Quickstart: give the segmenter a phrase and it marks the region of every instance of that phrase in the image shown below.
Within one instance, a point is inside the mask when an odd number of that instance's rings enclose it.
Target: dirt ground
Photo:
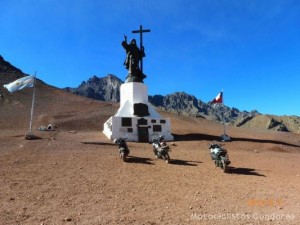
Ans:
[[[23,101],[22,94],[1,104],[0,125],[0,224],[7,225],[27,224],[32,225],[81,224],[85,225],[110,224],[134,224],[138,225],[175,224],[231,224],[235,225],[252,224],[300,224],[300,134],[228,127],[226,131],[232,138],[232,142],[226,142],[224,147],[228,150],[231,163],[228,173],[223,173],[220,168],[216,168],[209,155],[208,144],[219,137],[223,130],[223,125],[202,119],[182,117],[172,114],[160,112],[163,116],[171,118],[171,128],[176,140],[168,143],[172,148],[170,165],[154,157],[150,143],[128,143],[131,152],[127,163],[122,162],[118,156],[117,146],[102,134],[103,123],[117,107],[111,104],[85,100],[75,97],[60,96],[61,104],[52,104],[49,97],[46,106],[38,98],[34,120],[34,134],[40,138],[38,140],[24,140],[28,118],[21,113],[16,112],[16,108],[23,110],[30,102]],[[57,125],[55,131],[37,131],[38,127],[53,122]]]
[[[300,158],[299,149],[294,142],[281,143],[281,140],[270,139],[270,135],[278,136],[284,135],[295,141],[297,136],[261,131],[266,135],[264,139],[255,139],[250,131],[230,128],[228,132],[239,132],[232,136],[237,139],[225,144],[232,162],[228,173],[223,173],[220,168],[216,168],[209,155],[207,145],[216,136],[208,131],[204,134],[194,132],[198,124],[201,132],[201,123],[207,123],[207,121],[196,122],[186,118],[176,118],[174,127],[176,141],[168,143],[172,149],[170,155],[172,160],[170,164],[154,157],[150,143],[128,143],[131,152],[128,162],[124,163],[118,157],[117,147],[99,131],[38,131],[34,133],[42,139],[35,140],[24,140],[24,130],[1,130],[0,171],[0,224],[153,224],[300,224]],[[178,130],[185,121],[185,130]]]

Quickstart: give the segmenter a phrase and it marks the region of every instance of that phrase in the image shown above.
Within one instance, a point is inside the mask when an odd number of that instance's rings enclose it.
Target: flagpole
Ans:
[[[225,121],[225,115],[223,115],[223,119],[224,131],[224,135],[226,135]],[[222,96],[223,104],[225,107],[224,98],[224,92],[222,87]]]
[[[31,133],[32,131],[32,125],[33,115],[35,100],[35,92],[36,86],[35,88],[36,78],[36,73],[35,71],[34,77],[33,90],[32,102],[31,111],[30,122],[29,129]]]

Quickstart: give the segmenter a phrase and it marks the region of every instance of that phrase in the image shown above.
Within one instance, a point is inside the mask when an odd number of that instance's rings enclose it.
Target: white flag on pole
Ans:
[[[3,85],[8,91],[12,93],[13,92],[20,90],[24,88],[31,87],[33,87],[34,81],[34,77],[32,76],[25,76],[27,77],[23,77],[8,84]]]

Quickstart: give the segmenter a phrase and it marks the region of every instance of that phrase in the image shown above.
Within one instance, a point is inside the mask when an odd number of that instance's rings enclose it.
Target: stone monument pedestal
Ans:
[[[166,141],[170,141],[175,139],[171,134],[170,125],[170,119],[166,118],[162,118],[160,114],[157,113],[152,105],[148,101],[148,90],[147,86],[143,83],[137,82],[129,82],[121,85],[120,92],[121,96],[120,105],[119,109],[114,116],[110,117],[104,124],[104,128],[103,132],[110,140],[116,139],[122,137],[127,139],[127,141],[147,142],[151,141],[156,138],[160,135],[164,135]]]

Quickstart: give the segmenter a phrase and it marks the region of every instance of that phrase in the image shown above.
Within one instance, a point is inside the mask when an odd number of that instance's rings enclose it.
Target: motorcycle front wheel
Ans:
[[[126,163],[127,155],[125,152],[122,152],[120,153],[120,157],[124,163],[125,161]]]
[[[216,167],[219,167],[219,161],[217,160],[214,161]]]
[[[170,162],[170,157],[168,153],[166,153],[163,157],[167,164],[168,163]]]
[[[228,172],[227,171],[227,164],[225,159],[221,159],[221,167],[224,173]]]

